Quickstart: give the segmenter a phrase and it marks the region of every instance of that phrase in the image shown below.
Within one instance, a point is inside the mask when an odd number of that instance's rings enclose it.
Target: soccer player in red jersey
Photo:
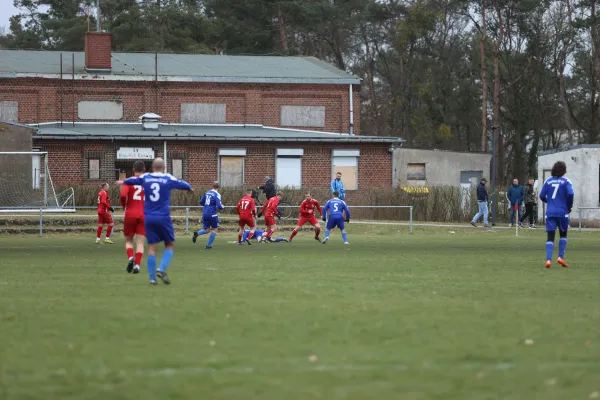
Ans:
[[[277,207],[278,207],[279,202],[283,196],[283,192],[277,192],[276,196],[269,199],[263,206],[258,216],[260,218],[264,213],[265,217],[266,232],[262,237],[262,241],[271,241],[271,236],[276,230],[276,225],[275,216],[279,219],[281,218]]]
[[[256,207],[254,199],[252,197],[252,189],[248,189],[245,196],[241,198],[236,206],[236,210],[239,216],[238,241],[239,244],[242,244],[242,238],[244,231],[245,226],[248,226],[250,228],[250,232],[246,238],[246,242],[250,245],[250,241],[253,237],[255,232],[255,223],[254,218],[256,215]]]
[[[126,252],[128,259],[128,264],[126,270],[129,273],[139,273],[141,261],[143,256],[145,239],[144,218],[144,194],[143,187],[139,185],[129,186],[123,185],[120,195],[120,202],[125,210],[124,219],[124,231]],[[136,161],[133,165],[134,176],[138,177],[145,172],[145,164],[141,161]],[[133,244],[134,235],[136,235],[136,246],[135,259]]]
[[[98,223],[96,244],[101,243],[101,237],[104,225],[108,225],[105,239],[105,243],[109,244],[113,243],[110,238],[114,224],[113,218],[110,212],[114,212],[114,210],[111,206],[109,196],[107,192],[109,187],[108,183],[103,183],[97,199],[98,207],[97,206],[98,218]]]
[[[312,198],[311,193],[307,193],[305,199],[300,206],[300,217],[297,224],[296,228],[292,232],[289,241],[291,242],[303,225],[308,222],[314,227],[315,231],[315,240],[320,241],[319,236],[321,228],[319,223],[315,216],[315,208],[318,210],[320,215],[322,216],[322,209],[318,201]]]

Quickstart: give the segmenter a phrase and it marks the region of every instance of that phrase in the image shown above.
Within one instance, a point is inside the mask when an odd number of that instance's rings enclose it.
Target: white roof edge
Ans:
[[[348,85],[360,84],[360,79],[354,78],[289,78],[228,77],[190,76],[175,76],[159,75],[157,80],[163,82],[185,82],[228,83],[261,83],[284,84],[341,84]],[[71,75],[73,74],[65,71],[62,75],[62,80],[71,80],[100,81],[156,81],[155,77],[147,75],[128,75],[106,74],[96,74],[92,73]],[[0,72],[0,78],[32,78],[55,79],[61,79],[61,74],[27,73],[5,72]]]
[[[296,132],[300,131],[309,133],[313,133],[326,134],[336,136],[353,136],[346,133],[330,132],[313,130],[297,129],[290,128],[274,127],[264,126],[264,129],[276,130],[285,131],[291,131]]]

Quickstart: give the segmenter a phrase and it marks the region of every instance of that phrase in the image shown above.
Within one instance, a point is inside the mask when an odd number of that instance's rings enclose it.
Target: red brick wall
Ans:
[[[91,32],[85,33],[85,67],[89,69],[111,69],[111,34],[107,33]]]
[[[333,149],[356,149],[357,145],[311,144],[291,146],[285,143],[244,144],[187,142],[168,144],[168,152],[185,153],[184,178],[194,186],[207,186],[218,179],[218,150],[224,148],[246,148],[245,171],[245,185],[253,187],[263,184],[265,175],[275,178],[275,156],[277,148],[304,148],[304,154],[302,161],[302,186],[314,188],[328,188],[331,180],[331,158]],[[54,184],[59,187],[77,184],[98,184],[98,181],[87,180],[85,154],[90,151],[103,152],[101,167],[103,173],[100,180],[111,180],[114,173],[117,148],[123,147],[152,147],[157,157],[163,157],[163,142],[141,142],[57,141],[34,141],[34,146],[40,146],[42,151],[49,151],[49,165]],[[358,167],[359,181],[359,191],[366,191],[373,187],[392,187],[392,156],[388,152],[388,146],[379,144],[364,144],[360,147],[360,155]]]
[[[19,123],[34,123],[77,120],[77,102],[84,100],[108,100],[123,101],[124,117],[120,122],[137,122],[139,116],[146,112],[155,112],[163,117],[162,122],[179,123],[181,103],[190,102],[210,102],[227,104],[227,124],[261,124],[269,126],[280,126],[280,106],[285,105],[326,106],[325,128],[307,128],[335,132],[349,132],[349,91],[347,85],[255,84],[202,83],[182,82],[135,82],[92,80],[71,80],[69,75],[65,74],[63,80],[35,78],[0,78],[0,100],[18,101],[19,105]],[[354,85],[354,134],[360,133],[360,104],[359,87]],[[70,62],[66,56],[64,63]]]

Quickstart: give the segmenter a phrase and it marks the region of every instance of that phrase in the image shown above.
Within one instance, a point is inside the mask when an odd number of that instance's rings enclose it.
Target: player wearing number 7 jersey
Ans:
[[[250,241],[253,237],[255,232],[255,227],[256,207],[254,199],[252,197],[252,189],[248,189],[245,196],[241,198],[236,206],[236,210],[239,216],[238,229],[238,243],[241,244],[245,226],[249,226],[250,231],[245,240],[249,244],[251,244]]]
[[[122,206],[125,210],[124,217],[124,227],[125,245],[128,262],[125,272],[138,274],[143,256],[145,238],[144,219],[144,194],[143,187],[139,185],[131,186],[123,185],[120,195],[120,201]],[[145,164],[141,161],[136,161],[133,165],[134,176],[138,177],[145,172]],[[136,250],[134,259],[133,237],[136,236]]]
[[[572,209],[574,198],[574,193],[572,185],[569,179],[563,176],[566,174],[566,164],[561,161],[555,163],[551,171],[551,177],[546,180],[540,193],[540,199],[547,204],[546,209],[546,229],[547,233],[546,252],[546,268],[550,268],[554,245],[555,233],[558,228],[560,237],[557,262],[564,267],[568,267],[564,259],[567,243],[567,233],[569,225],[569,215]]]
[[[157,276],[166,284],[171,283],[165,271],[173,258],[175,237],[170,212],[170,197],[172,189],[192,191],[191,185],[164,172],[166,166],[162,158],[156,158],[152,165],[153,172],[144,174],[138,177],[131,177],[121,183],[132,186],[139,185],[143,187],[145,196],[144,207],[144,225],[149,246],[147,264],[151,284],[155,285]],[[160,265],[156,270],[156,247],[159,242],[164,242],[165,246]]]

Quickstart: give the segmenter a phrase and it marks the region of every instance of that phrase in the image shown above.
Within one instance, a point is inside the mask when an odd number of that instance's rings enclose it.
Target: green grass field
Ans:
[[[350,246],[343,246],[337,231],[328,245],[320,245],[305,231],[292,243],[234,246],[232,233],[219,236],[212,251],[204,251],[205,238],[194,246],[189,236],[178,238],[174,260],[169,272],[173,285],[149,286],[145,267],[139,275],[125,274],[126,259],[120,235],[114,245],[95,245],[93,236],[0,236],[0,399],[328,399],[568,399],[600,398],[599,234],[570,232],[567,254],[568,268],[543,269],[545,232],[524,231],[518,239],[512,231],[419,228],[410,236],[404,228],[349,226]]]

